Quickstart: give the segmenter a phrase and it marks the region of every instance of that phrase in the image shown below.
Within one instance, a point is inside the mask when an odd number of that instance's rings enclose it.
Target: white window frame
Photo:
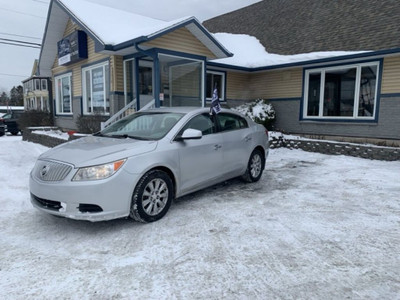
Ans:
[[[342,65],[322,68],[317,68],[309,69],[305,70],[304,88],[303,117],[304,120],[311,119],[324,119],[331,120],[340,119],[347,120],[345,119],[364,120],[374,120],[376,117],[377,101],[379,80],[380,68],[380,63],[381,62],[377,61],[363,63]],[[345,69],[349,69],[354,67],[356,70],[355,92],[354,99],[353,116],[323,116],[324,106],[325,77],[326,72],[331,71]],[[359,101],[360,91],[361,73],[362,67],[366,66],[377,66],[374,100],[375,98],[374,106],[374,110],[372,116],[368,117],[364,116],[358,116]],[[319,114],[316,116],[307,116],[308,104],[309,84],[309,80],[310,74],[316,74],[320,72],[321,78],[320,83]]]
[[[34,82],[35,80],[34,85],[34,90],[41,90],[41,83],[40,79],[35,79]]]
[[[73,113],[73,108],[72,89],[72,73],[67,73],[57,76],[55,76],[55,88],[56,108],[56,114],[61,115],[72,115]],[[70,112],[64,112],[63,109],[63,104],[61,108],[60,105],[62,102],[60,98],[59,100],[60,91],[62,94],[63,90],[59,91],[58,82],[60,79],[62,83],[62,78],[68,78],[69,84],[69,95],[71,103],[70,104]],[[63,93],[62,95],[62,99],[64,97]]]
[[[221,75],[222,77],[221,83],[220,94],[221,96],[219,100],[222,101],[226,101],[225,96],[225,72],[216,71],[212,70],[207,70],[206,72],[206,76],[209,74],[217,75]],[[205,99],[210,101],[213,99],[209,97],[208,97]],[[205,82],[206,88],[207,90],[207,77]],[[212,88],[213,90],[215,89],[213,88]],[[207,95],[207,92],[206,93]]]
[[[103,115],[110,115],[110,112],[107,112],[107,97],[108,99],[107,91],[107,87],[106,85],[108,84],[106,78],[106,67],[110,68],[108,60],[97,64],[82,68],[82,81],[83,103],[83,114],[86,115],[92,115],[94,114],[93,105],[93,101],[91,101],[91,112],[88,111],[87,99],[88,97],[88,92],[86,84],[86,72],[90,70],[90,93],[91,94],[93,99],[93,93],[92,74],[92,70],[102,67],[103,69],[103,85],[104,107],[103,105],[104,111]],[[109,68],[108,71],[109,73]]]
[[[47,80],[45,79],[41,79],[41,90],[46,91],[48,90],[47,85]]]

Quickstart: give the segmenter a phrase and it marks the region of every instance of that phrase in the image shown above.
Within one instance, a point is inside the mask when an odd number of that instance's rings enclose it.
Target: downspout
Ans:
[[[158,55],[153,51],[145,50],[140,48],[138,43],[135,43],[135,48],[138,52],[150,57],[153,59],[154,71],[154,82],[155,84],[154,89],[155,107],[158,108],[160,107],[160,81],[159,62]],[[137,68],[136,72],[137,70],[138,72],[138,66]],[[137,78],[137,82],[138,84],[138,80]],[[138,98],[137,98],[137,99],[141,100]]]

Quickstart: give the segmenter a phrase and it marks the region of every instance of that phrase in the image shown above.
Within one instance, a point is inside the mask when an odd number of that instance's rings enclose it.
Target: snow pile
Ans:
[[[35,130],[31,132],[34,134],[45,135],[61,139],[67,140],[69,139],[69,135],[68,134],[63,132],[59,130]]]
[[[235,55],[232,57],[213,60],[213,62],[249,68],[253,68],[271,66],[319,59],[363,53],[367,51],[359,51],[355,52],[349,51],[338,51],[316,52],[292,55],[283,55],[268,53],[264,47],[256,37],[243,34],[219,33],[215,33],[214,36],[227,49]]]
[[[272,105],[263,99],[258,99],[231,109],[237,111],[250,118],[257,123],[264,125],[266,128],[270,126],[271,122],[272,124],[276,117],[275,111]]]

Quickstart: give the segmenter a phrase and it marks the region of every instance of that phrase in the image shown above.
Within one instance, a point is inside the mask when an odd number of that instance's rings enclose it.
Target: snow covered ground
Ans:
[[[42,146],[22,141],[21,137],[5,136],[0,138],[0,180],[1,184],[0,205],[0,299],[274,299],[400,299],[400,162],[386,162],[341,156],[331,156],[286,149],[271,150],[265,172],[260,182],[246,185],[239,180],[233,180],[177,200],[165,218],[155,223],[139,224],[126,219],[99,223],[82,222],[53,217],[36,211],[29,202],[28,177],[37,156],[47,149]]]

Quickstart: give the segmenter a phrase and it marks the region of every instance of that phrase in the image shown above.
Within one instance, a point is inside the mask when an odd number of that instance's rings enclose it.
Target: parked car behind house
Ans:
[[[5,127],[5,131],[9,132],[14,135],[16,135],[21,131],[18,125],[18,120],[21,115],[24,112],[20,111],[13,111],[6,113],[1,116],[0,117],[0,124],[3,123],[4,123]],[[0,134],[1,136],[1,132]]]
[[[0,113],[0,136],[3,136],[5,133],[5,127],[4,120],[1,118],[4,113]]]

